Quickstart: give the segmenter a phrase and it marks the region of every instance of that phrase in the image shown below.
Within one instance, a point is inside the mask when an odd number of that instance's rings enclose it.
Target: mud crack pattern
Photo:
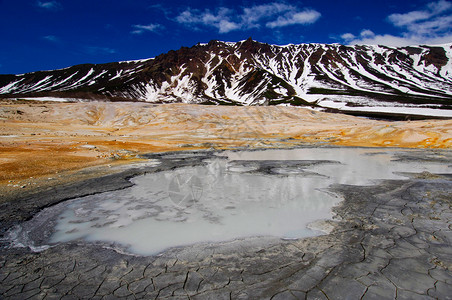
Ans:
[[[39,253],[34,253],[19,249],[1,250],[0,263],[0,296],[5,299],[232,299],[452,299],[452,289],[452,192],[452,182],[443,176],[435,179],[413,179],[401,181],[386,181],[371,187],[337,186],[336,191],[344,194],[345,202],[335,210],[339,219],[334,222],[335,229],[332,234],[295,241],[282,241],[266,243],[256,243],[241,241],[219,244],[205,244],[171,250],[158,257],[129,256],[94,245],[70,243],[62,244]]]

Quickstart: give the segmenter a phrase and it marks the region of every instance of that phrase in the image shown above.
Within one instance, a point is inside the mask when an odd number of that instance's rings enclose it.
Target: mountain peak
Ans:
[[[342,110],[361,110],[365,107],[397,107],[404,111],[409,107],[437,112],[452,109],[452,52],[449,44],[442,46],[414,46],[397,48],[374,46],[352,46],[316,44],[306,44],[278,46],[259,43],[250,37],[246,40],[236,43],[213,40],[206,44],[198,44],[190,48],[185,47],[160,55],[154,59],[132,61],[121,63],[76,66],[59,70],[18,75],[0,75],[0,93],[7,97],[46,96],[132,100],[156,102],[187,102],[191,103],[256,105],[267,104],[307,105]]]

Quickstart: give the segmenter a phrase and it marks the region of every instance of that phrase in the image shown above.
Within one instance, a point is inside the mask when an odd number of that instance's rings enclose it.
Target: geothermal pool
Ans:
[[[205,160],[202,165],[198,165],[151,173],[133,178],[134,186],[126,189],[74,199],[44,210],[27,223],[15,229],[14,237],[16,245],[45,248],[54,244],[76,240],[113,244],[128,252],[140,255],[155,255],[169,248],[200,243],[218,242],[253,237],[275,237],[285,239],[295,239],[322,234],[321,228],[310,225],[313,221],[332,218],[332,207],[342,201],[339,197],[327,189],[334,184],[371,185],[379,179],[404,179],[402,172],[450,173],[451,166],[437,161],[404,159],[404,153],[411,153],[407,150],[367,149],[363,148],[301,148],[303,149],[224,152]]]

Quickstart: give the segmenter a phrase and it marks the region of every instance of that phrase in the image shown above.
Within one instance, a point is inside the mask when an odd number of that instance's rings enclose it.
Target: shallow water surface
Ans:
[[[398,159],[400,151],[376,149],[350,148],[302,148],[304,149],[226,152],[205,161],[203,165],[180,168],[168,171],[151,173],[133,178],[134,186],[126,189],[79,198],[60,204],[50,212],[44,212],[36,216],[34,223],[40,218],[54,219],[56,224],[46,243],[51,244],[80,239],[118,244],[130,252],[142,255],[153,255],[172,247],[205,242],[217,242],[257,236],[270,236],[290,239],[318,235],[320,231],[307,228],[315,220],[332,218],[331,208],[341,200],[327,189],[334,184],[369,185],[379,179],[401,179],[399,172],[414,172],[449,173],[451,168],[446,164],[439,162]]]

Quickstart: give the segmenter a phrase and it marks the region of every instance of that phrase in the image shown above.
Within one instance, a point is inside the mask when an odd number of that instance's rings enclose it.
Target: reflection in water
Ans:
[[[370,185],[374,180],[403,178],[393,172],[422,172],[443,173],[448,171],[447,165],[436,163],[419,163],[411,161],[392,161],[393,152],[358,148],[313,148],[290,150],[272,150],[245,152],[227,152],[223,154],[228,159],[212,159],[206,166],[188,167],[140,176],[132,179],[134,186],[128,189],[84,197],[61,205],[66,206],[58,216],[55,232],[51,238],[50,243],[64,242],[81,238],[90,241],[104,241],[122,244],[132,252],[145,255],[155,254],[171,247],[204,242],[215,242],[253,236],[273,236],[285,238],[298,238],[320,234],[307,228],[308,224],[316,220],[332,218],[331,208],[341,200],[326,190],[331,184]]]

